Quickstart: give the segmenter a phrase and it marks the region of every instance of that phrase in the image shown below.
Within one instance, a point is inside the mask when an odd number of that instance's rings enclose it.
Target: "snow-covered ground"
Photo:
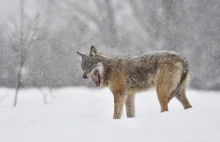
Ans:
[[[80,87],[78,88],[67,88],[59,89],[54,91],[55,99],[52,99],[48,94],[50,104],[45,105],[43,102],[43,96],[40,91],[33,89],[28,89],[20,91],[18,106],[15,108],[12,107],[14,90],[0,89],[0,142],[119,142],[178,142],[220,142],[220,92],[215,92],[197,91],[191,90],[186,93],[193,107],[192,109],[184,110],[179,102],[173,98],[169,105],[169,112],[165,113],[160,113],[160,109],[155,90],[139,93],[136,97],[136,118],[132,119],[127,119],[124,112],[123,118],[120,120],[112,120],[113,110],[113,97],[111,93],[108,89],[89,89]],[[45,93],[48,93],[45,88]]]

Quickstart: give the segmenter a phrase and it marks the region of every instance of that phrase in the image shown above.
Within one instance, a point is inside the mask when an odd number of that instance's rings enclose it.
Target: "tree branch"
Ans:
[[[26,46],[30,47],[32,45],[33,41],[35,41],[37,37],[38,30],[38,26],[40,22],[40,16],[39,11],[34,19],[34,23],[29,33],[28,45]]]
[[[77,15],[82,16],[82,15],[91,21],[97,24],[98,25],[100,25],[100,21],[97,17],[81,8],[76,4],[72,2],[71,2],[68,0],[67,0],[61,4],[64,5],[66,10],[72,11],[76,12]]]
[[[12,22],[8,21],[7,24],[9,27],[10,28],[15,30],[11,32],[11,34],[8,33],[7,36],[9,42],[12,49],[13,50],[15,51],[13,52],[18,52],[18,45],[19,41],[16,34],[18,32],[17,27],[14,21]],[[16,45],[17,43],[17,47]]]

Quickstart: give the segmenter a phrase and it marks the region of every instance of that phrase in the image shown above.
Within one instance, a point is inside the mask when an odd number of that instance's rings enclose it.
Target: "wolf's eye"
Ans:
[[[81,68],[84,69],[85,67],[84,63],[83,65],[82,63]]]
[[[88,67],[90,67],[94,65],[92,64],[94,63],[90,62],[88,63]]]

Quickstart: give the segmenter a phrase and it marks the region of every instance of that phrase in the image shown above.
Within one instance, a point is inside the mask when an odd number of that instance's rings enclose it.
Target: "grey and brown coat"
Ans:
[[[141,91],[156,87],[157,94],[158,98],[161,108],[161,112],[168,111],[168,102],[175,96],[182,104],[185,109],[191,108],[192,107],[187,98],[185,93],[186,89],[187,81],[189,77],[189,68],[188,63],[185,58],[181,55],[177,53],[173,52],[165,51],[150,53],[141,56],[133,57],[114,57],[110,58],[99,54],[96,48],[93,45],[90,50],[90,55],[88,55],[77,52],[82,58],[81,66],[84,72],[83,78],[91,77],[96,85],[97,86],[101,85],[110,89],[113,94],[114,98],[114,112],[113,119],[120,119],[121,117],[124,103],[126,106],[127,117],[135,117],[135,94]]]

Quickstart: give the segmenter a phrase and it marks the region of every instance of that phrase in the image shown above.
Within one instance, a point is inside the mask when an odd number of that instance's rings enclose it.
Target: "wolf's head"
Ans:
[[[104,69],[101,57],[100,57],[98,52],[96,48],[93,46],[91,46],[90,53],[89,55],[83,54],[79,52],[76,53],[82,57],[81,66],[82,70],[84,71],[83,76],[84,79],[86,79],[90,77],[91,77],[94,82],[96,86],[96,87],[100,86],[102,75],[103,77],[103,71]]]

